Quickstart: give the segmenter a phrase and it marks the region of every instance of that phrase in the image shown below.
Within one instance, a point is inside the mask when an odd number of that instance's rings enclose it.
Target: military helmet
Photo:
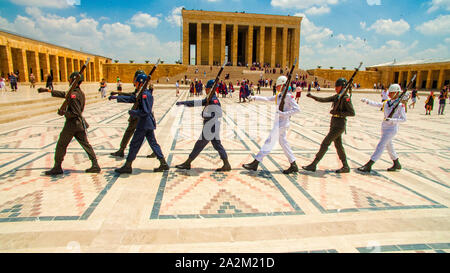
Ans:
[[[134,79],[140,74],[144,74],[146,73],[142,70],[138,70],[135,72]]]
[[[389,93],[392,93],[401,92],[402,90],[399,84],[391,84],[388,90]]]
[[[345,87],[346,83],[347,85],[347,80],[344,78],[340,78],[336,81],[335,86],[338,87],[340,86]]]
[[[80,74],[78,71],[74,71],[76,72],[71,73],[69,77],[72,81]],[[79,83],[83,82],[84,80],[84,76],[85,75],[81,74]]]
[[[277,86],[281,85],[286,84],[287,80],[287,77],[285,76],[282,76],[278,77],[278,78],[276,82],[276,86]]]
[[[214,84],[215,80],[212,80],[212,79],[208,81],[205,87],[206,88],[212,88]]]
[[[135,77],[134,82],[137,83],[144,83],[147,78],[147,76],[144,72],[144,74],[139,74]]]

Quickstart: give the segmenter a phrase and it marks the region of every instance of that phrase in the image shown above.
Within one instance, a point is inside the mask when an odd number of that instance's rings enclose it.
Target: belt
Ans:
[[[345,118],[345,116],[343,116],[335,114],[336,115],[332,115],[332,117],[337,118]]]

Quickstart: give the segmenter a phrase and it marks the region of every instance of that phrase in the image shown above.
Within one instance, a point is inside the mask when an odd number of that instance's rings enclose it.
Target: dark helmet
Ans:
[[[140,74],[144,74],[146,73],[142,70],[137,70],[134,75],[134,79],[136,79],[136,77]]]
[[[336,81],[335,86],[338,87],[340,86],[345,87],[346,83],[347,85],[347,80],[344,78],[340,78]]]
[[[137,83],[144,83],[147,78],[147,76],[144,72],[143,74],[139,74],[135,77],[134,82]]]
[[[215,80],[212,80],[212,79],[208,81],[205,87],[206,88],[212,88],[214,84]]]
[[[72,82],[80,73],[77,71],[76,71],[72,73],[69,77]],[[83,82],[84,80],[84,76],[85,75],[81,74],[79,83]]]

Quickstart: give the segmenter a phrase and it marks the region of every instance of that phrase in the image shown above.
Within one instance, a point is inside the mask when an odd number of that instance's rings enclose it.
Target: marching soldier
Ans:
[[[114,169],[116,173],[132,173],[132,163],[135,159],[143,143],[146,138],[151,148],[160,162],[160,166],[154,169],[154,172],[160,172],[170,169],[163,155],[159,144],[157,143],[154,132],[156,128],[156,122],[152,113],[153,101],[153,97],[151,91],[147,89],[142,91],[142,99],[139,100],[139,105],[137,109],[128,111],[130,115],[138,120],[137,126],[130,144],[130,149],[124,166],[118,169]],[[136,76],[137,88],[137,91],[145,81],[148,76],[144,74],[140,74]]]
[[[366,164],[358,169],[360,171],[366,173],[370,172],[373,164],[380,158],[385,148],[387,148],[390,158],[393,160],[394,164],[388,171],[395,171],[401,169],[398,156],[394,149],[393,140],[398,131],[398,124],[406,121],[406,114],[405,110],[406,106],[402,103],[396,108],[394,113],[390,119],[389,116],[395,106],[395,101],[401,91],[400,85],[396,84],[392,84],[389,88],[389,95],[390,99],[382,103],[375,102],[364,98],[361,101],[371,106],[380,107],[384,110],[384,119],[382,123],[382,135],[374,153]]]
[[[112,156],[124,158],[124,152],[128,144],[136,129],[138,122],[138,118],[130,115],[128,122],[128,126],[122,138],[119,150],[111,154]],[[117,92],[111,92],[111,97],[110,95],[109,100],[116,99],[120,103],[135,103],[136,99],[136,95],[137,89],[133,93]],[[138,75],[143,74],[145,75],[145,72],[141,70],[136,70],[133,82],[136,89],[140,83],[136,80]],[[146,157],[150,158],[155,158],[156,156],[154,152],[150,155]],[[120,96],[114,96],[115,94]]]
[[[321,144],[320,149],[311,165],[301,167],[305,170],[315,172],[317,165],[323,157],[328,149],[329,145],[334,142],[339,158],[343,164],[342,168],[336,171],[336,173],[349,173],[350,169],[348,165],[344,148],[342,144],[342,135],[346,129],[346,118],[349,117],[355,116],[355,112],[349,96],[345,95],[342,99],[342,103],[339,109],[334,110],[334,106],[339,100],[339,92],[346,86],[347,82],[346,78],[341,78],[336,81],[335,86],[336,95],[330,97],[324,98],[317,97],[312,95],[308,92],[307,96],[319,102],[332,102],[331,118],[330,131]]]
[[[86,152],[92,163],[92,167],[84,171],[88,173],[100,173],[101,169],[98,164],[96,156],[92,147],[88,141],[86,132],[88,125],[82,115],[85,105],[85,95],[80,88],[80,85],[84,79],[83,73],[78,85],[72,92],[68,102],[68,107],[65,115],[66,121],[60,135],[56,146],[54,167],[50,170],[45,172],[45,175],[55,175],[64,174],[61,165],[65,156],[67,148],[73,137],[75,138]],[[66,92],[40,88],[39,93],[46,89],[53,97],[66,98]],[[70,85],[80,72],[74,72],[69,76]]]
[[[290,89],[285,98],[284,112],[277,110],[275,117],[274,125],[272,131],[259,152],[255,157],[255,160],[251,163],[242,165],[244,168],[248,170],[256,171],[260,162],[262,162],[263,158],[271,152],[278,138],[280,145],[289,161],[290,165],[288,169],[283,171],[284,174],[288,174],[298,172],[298,167],[296,163],[296,159],[291,149],[287,140],[287,133],[290,123],[290,117],[301,111],[297,103],[296,103]],[[267,98],[258,96],[251,96],[250,99],[261,101],[275,101],[278,110],[278,108],[281,102],[281,94],[279,93],[278,95]],[[287,76],[280,76],[277,80],[276,85],[277,91],[280,92],[287,81]]]
[[[193,150],[185,162],[176,166],[176,168],[189,170],[191,167],[191,163],[200,153],[211,140],[213,146],[218,152],[225,165],[215,171],[220,172],[230,171],[231,167],[228,161],[227,153],[221,143],[220,136],[220,119],[222,116],[222,112],[221,105],[214,91],[210,89],[214,86],[214,80],[209,80],[205,87],[207,97],[210,92],[214,92],[208,105],[202,113],[203,121],[203,125],[202,134],[195,144]],[[206,99],[201,100],[178,102],[175,105],[184,105],[188,107],[205,106],[207,102]]]

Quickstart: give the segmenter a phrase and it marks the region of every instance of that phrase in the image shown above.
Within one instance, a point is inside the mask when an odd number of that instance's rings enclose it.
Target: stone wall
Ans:
[[[315,76],[324,78],[333,82],[334,82],[339,78],[346,78],[348,81],[354,73],[354,70],[330,69],[314,69],[306,71],[310,74]],[[357,83],[361,85],[361,88],[373,88],[374,84],[381,82],[381,72],[377,71],[359,71],[354,80],[354,83]]]
[[[117,63],[113,64],[103,64],[103,75],[107,82],[116,82],[116,81],[118,75],[123,83],[132,83],[134,75],[137,70],[142,70],[146,73],[150,72],[154,65],[155,64],[134,64]],[[152,77],[153,80],[155,81],[159,79],[160,83],[164,83],[167,77],[171,78],[173,76],[187,71],[187,65],[169,64],[159,64]]]

